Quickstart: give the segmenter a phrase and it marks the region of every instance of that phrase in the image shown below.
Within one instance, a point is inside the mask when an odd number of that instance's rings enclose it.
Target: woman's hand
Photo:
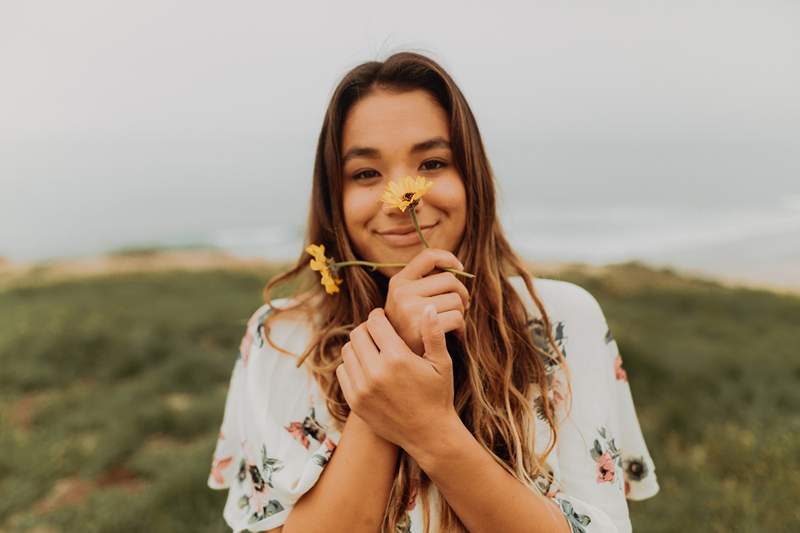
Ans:
[[[380,307],[370,311],[368,319],[350,332],[350,340],[341,349],[343,363],[336,368],[336,375],[350,409],[368,423],[376,434],[404,448],[426,448],[429,442],[440,437],[437,432],[458,417],[453,404],[454,396],[452,361],[446,345],[442,318],[431,308],[422,310],[420,323],[424,352],[421,357],[414,353],[397,333]]]
[[[453,253],[443,249],[426,248],[412,259],[402,270],[389,279],[385,308],[385,314],[397,332],[414,353],[420,354],[423,348],[420,332],[420,321],[425,307],[431,303],[437,312],[444,332],[456,331],[463,336],[465,329],[465,311],[469,304],[469,294],[465,286],[454,274],[447,272],[428,275],[435,267],[444,268],[448,267],[463,270],[463,266]]]

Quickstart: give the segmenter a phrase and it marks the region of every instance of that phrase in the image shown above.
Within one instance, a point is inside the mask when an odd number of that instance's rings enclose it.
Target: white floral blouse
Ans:
[[[564,418],[557,386],[550,392],[560,414],[558,443],[546,460],[556,479],[551,485],[541,476],[536,481],[538,487],[558,504],[575,533],[626,533],[631,531],[627,500],[641,500],[654,496],[659,490],[654,464],[642,434],[620,354],[597,300],[585,289],[571,282],[533,277],[534,286],[547,311],[553,331],[571,373],[572,407],[569,417]],[[272,308],[264,303],[250,318],[232,371],[224,413],[207,483],[212,489],[229,489],[222,516],[233,531],[266,531],[282,525],[299,498],[315,484],[339,442],[340,434],[334,427],[318,385],[304,367],[296,368],[294,358],[278,352],[267,343],[260,324]],[[274,321],[271,335],[276,344],[294,353],[303,353],[310,334],[306,324],[288,320]],[[531,333],[544,349],[550,351],[541,334],[543,325],[520,276],[509,278],[529,308]],[[413,501],[409,504],[402,533],[422,533],[422,506]],[[542,404],[534,398],[537,453],[542,453],[549,440],[550,428],[538,414]],[[436,533],[438,494],[434,484],[429,491],[432,531]],[[548,367],[556,383],[563,383],[563,369]],[[272,303],[281,308],[286,299],[276,299]]]

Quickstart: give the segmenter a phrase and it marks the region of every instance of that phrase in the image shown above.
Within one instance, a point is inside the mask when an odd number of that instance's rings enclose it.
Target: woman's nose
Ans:
[[[381,202],[382,206],[381,208],[384,214],[391,216],[402,217],[410,217],[409,210],[408,206],[403,212],[397,207]],[[417,203],[415,209],[415,213],[419,216],[421,208],[423,204],[423,200],[424,199],[420,198]]]

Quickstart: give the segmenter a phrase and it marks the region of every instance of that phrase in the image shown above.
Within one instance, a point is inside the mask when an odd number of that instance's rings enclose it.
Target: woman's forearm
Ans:
[[[471,533],[492,533],[499,531],[510,533],[569,533],[570,526],[556,504],[551,500],[533,491],[501,467],[481,445],[456,416],[449,424],[436,426],[438,432],[417,446],[411,446],[406,451],[412,456],[431,479],[441,494]]]
[[[380,437],[372,431],[364,420],[351,411],[346,422],[338,444],[328,463],[314,486],[300,498],[289,514],[282,533],[348,532],[357,533],[374,533],[380,529],[394,477],[399,448],[395,444]]]

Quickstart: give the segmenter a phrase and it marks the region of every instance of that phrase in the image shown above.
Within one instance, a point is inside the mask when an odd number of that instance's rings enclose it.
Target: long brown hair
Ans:
[[[552,474],[543,463],[558,439],[548,366],[564,367],[564,356],[552,336],[550,322],[522,260],[514,253],[497,219],[494,178],[475,119],[461,91],[443,68],[433,60],[416,52],[405,51],[393,54],[384,61],[366,61],[347,72],[334,91],[325,114],[317,146],[304,249],[309,244],[325,244],[326,255],[340,261],[357,260],[346,231],[342,206],[343,172],[341,139],[343,122],[353,103],[379,89],[401,92],[418,89],[428,91],[449,115],[450,138],[454,160],[466,186],[466,229],[457,255],[474,278],[461,278],[470,293],[472,303],[466,315],[466,332],[463,343],[451,332],[446,333],[447,345],[453,360],[455,407],[463,423],[501,466],[525,484],[542,491],[552,483]],[[313,325],[312,340],[296,363],[298,367],[305,363],[326,395],[326,405],[340,431],[350,411],[334,373],[341,360],[340,348],[349,340],[348,333],[367,318],[372,308],[384,306],[388,280],[381,272],[358,267],[341,268],[337,274],[345,281],[339,294],[327,295],[320,284],[318,274],[309,269],[310,256],[302,252],[292,269],[271,279],[263,290],[264,302],[271,302],[270,292],[275,285],[295,280],[301,281],[299,295],[286,310],[304,311]],[[391,533],[404,526],[405,512],[415,489],[420,490],[427,532],[430,518],[425,496],[431,480],[401,448],[382,530]],[[531,402],[534,392],[541,395],[538,412],[551,428],[550,442],[542,455],[534,453],[534,407]],[[539,339],[534,337],[527,305],[507,278],[519,274],[538,311]],[[440,531],[467,531],[444,498],[440,498]],[[264,323],[270,345],[284,353],[295,356],[269,340],[269,323],[284,312],[276,307]],[[565,397],[571,397],[569,378]]]

